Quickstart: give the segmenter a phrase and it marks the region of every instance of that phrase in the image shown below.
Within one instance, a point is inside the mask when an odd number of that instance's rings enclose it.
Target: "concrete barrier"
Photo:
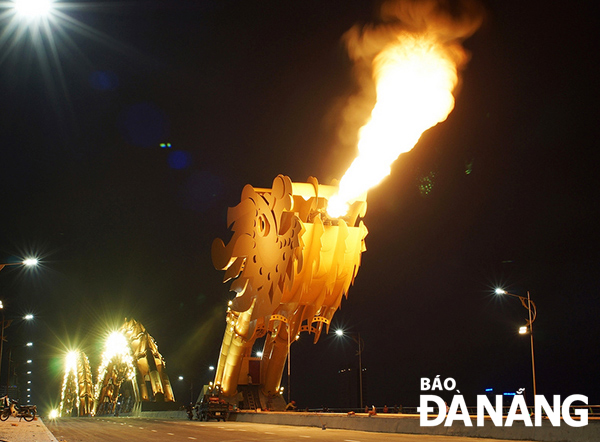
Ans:
[[[172,419],[187,420],[188,418],[186,410],[177,410],[175,411],[143,411],[134,416],[137,417],[153,419]]]
[[[352,416],[334,413],[315,413],[293,412],[284,413],[274,412],[239,412],[230,414],[230,420],[269,424],[332,428],[387,433],[422,434],[516,440],[523,440],[549,442],[600,442],[600,421],[590,419],[586,427],[571,427],[562,422],[560,427],[553,427],[548,420],[542,421],[542,427],[525,427],[522,422],[516,422],[510,427],[496,427],[490,420],[486,420],[484,426],[480,427],[475,426],[469,427],[465,426],[463,422],[455,422],[452,426],[448,427],[441,425],[433,427],[420,427],[419,415],[411,415],[381,414],[370,417],[360,414]]]

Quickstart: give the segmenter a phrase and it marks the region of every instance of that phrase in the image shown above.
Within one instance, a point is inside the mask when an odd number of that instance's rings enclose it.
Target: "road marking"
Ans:
[[[195,440],[197,439],[194,437],[189,436],[188,439]]]
[[[269,432],[265,432],[265,434],[274,435],[277,433]]]
[[[298,437],[307,438],[311,438],[311,436],[301,435]]]
[[[167,434],[172,436],[175,434],[173,433],[167,433]]]
[[[139,427],[139,429],[143,430],[145,428],[143,427]]]
[[[150,430],[153,432],[157,432],[158,431],[154,429]]]

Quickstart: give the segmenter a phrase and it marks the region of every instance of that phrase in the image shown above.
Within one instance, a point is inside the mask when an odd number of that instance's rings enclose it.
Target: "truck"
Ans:
[[[220,390],[218,386],[214,387],[210,385],[205,385],[198,399],[196,406],[199,421],[208,421],[212,419],[225,421],[228,419],[229,415],[233,408],[230,404],[220,397]]]

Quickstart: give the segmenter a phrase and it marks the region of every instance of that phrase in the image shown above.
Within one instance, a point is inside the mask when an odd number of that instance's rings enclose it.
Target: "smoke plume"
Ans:
[[[384,2],[381,7],[378,22],[365,25],[355,25],[343,35],[343,42],[354,65],[354,71],[358,86],[357,93],[348,98],[346,105],[342,114],[342,120],[339,132],[339,140],[342,146],[350,146],[355,150],[359,136],[359,128],[363,127],[369,119],[376,100],[375,78],[379,54],[391,45],[397,44],[399,40],[425,34],[432,36],[444,47],[448,57],[452,59],[456,65],[458,74],[464,68],[469,59],[469,53],[463,48],[461,43],[475,32],[482,23],[485,15],[483,6],[476,0],[394,0]],[[457,82],[460,86],[460,75]]]

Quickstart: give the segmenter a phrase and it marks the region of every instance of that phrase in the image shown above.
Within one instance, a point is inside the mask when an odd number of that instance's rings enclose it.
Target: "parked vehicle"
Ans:
[[[199,421],[208,421],[212,419],[225,421],[228,419],[231,409],[230,405],[218,396],[208,394],[204,396],[198,406]]]
[[[37,407],[34,405],[19,405],[17,401],[9,399],[7,395],[2,398],[3,409],[0,413],[0,420],[6,421],[11,415],[20,419],[22,418],[27,422],[33,421],[37,413]]]

